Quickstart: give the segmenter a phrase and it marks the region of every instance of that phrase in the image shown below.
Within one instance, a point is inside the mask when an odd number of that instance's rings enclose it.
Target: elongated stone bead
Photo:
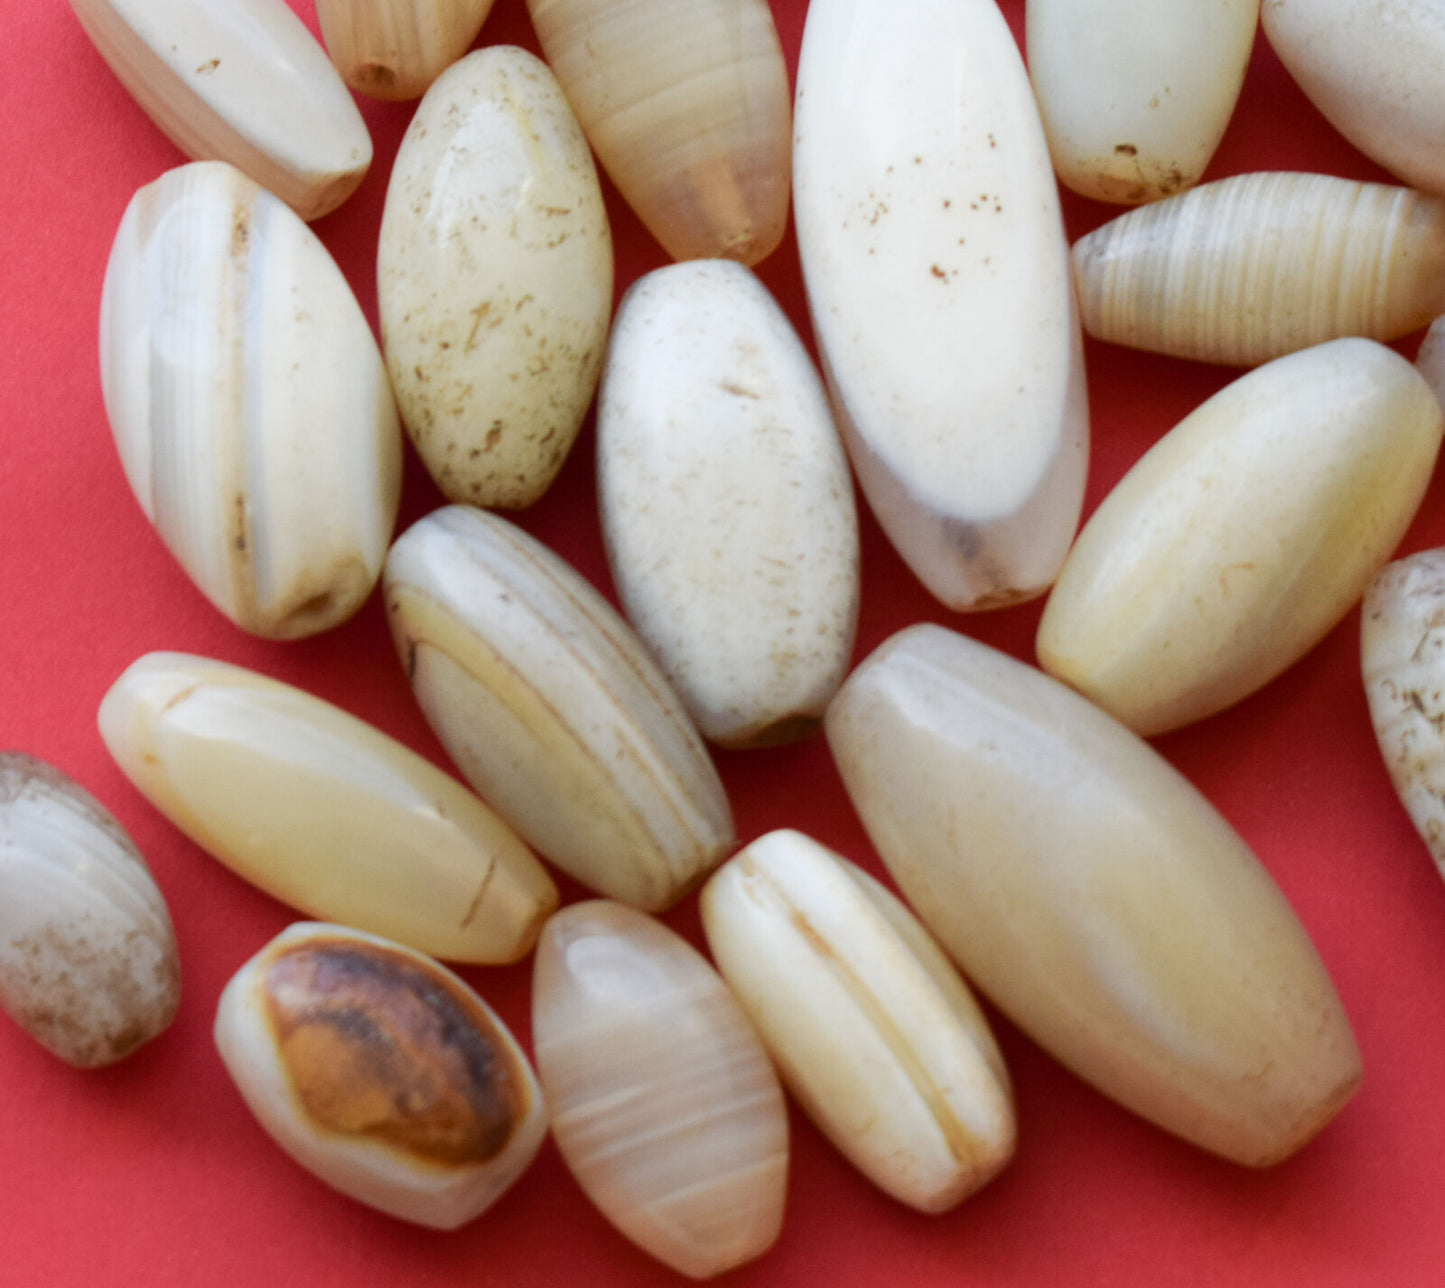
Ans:
[[[1036,647],[1043,668],[1080,690],[1137,732],[1152,735],[1203,718],[1246,697],[1310,650],[1351,608],[1408,529],[1431,477],[1441,442],[1442,411],[1424,379],[1397,353],[1371,341],[1346,338],[1287,356],[1249,373],[1203,404],[1142,457],[1090,518],[1066,561],[1040,622]]]
[[[665,0],[527,0],[541,45],[608,176],[659,243],[675,259],[724,257],[755,265],[777,247],[785,232],[789,198],[790,112],[787,68],[769,5],[763,0],[696,0],[682,7]]]
[[[1445,876],[1445,672],[1445,549],[1425,550],[1384,566],[1367,587],[1362,605],[1360,646],[1363,681],[1374,732],[1395,790],[1437,866]]]
[[[1354,1093],[1362,1076],[1358,1049],[1334,988],[1304,929],[1259,861],[1207,801],[1149,746],[1079,695],[1033,668],[941,627],[923,624],[892,636],[851,675],[830,707],[825,727],[845,785],[879,853],[911,904],[972,981],[1033,1039],[1101,1092],[1182,1138],[1243,1164],[1264,1167],[1290,1155],[1320,1130]]]
[[[925,1212],[944,1212],[990,1180],[1012,1158],[1016,1128],[1009,1079],[986,1019],[953,965],[909,911],[871,876],[799,832],[775,830],[743,849],[717,871],[701,892],[701,909],[710,951],[795,1096],[843,1154],[890,1195]]]
[[[994,608],[1037,596],[1051,583],[1079,522],[1087,460],[1088,425],[1081,342],[1054,174],[1031,89],[1012,36],[993,0],[964,0],[944,7],[926,0],[816,0],[809,6],[798,72],[794,148],[795,219],[809,306],[839,424],[862,489],[892,544],[931,593],[952,609]]]
[[[538,58],[516,47],[491,47],[474,52],[449,68],[427,91],[401,143],[388,187],[378,250],[378,305],[386,359],[404,424],[423,463],[448,500],[508,508],[528,506],[547,489],[569,451],[592,399],[604,356],[613,285],[612,243],[599,183],[584,137],[551,72]]]
[[[1322,114],[1356,147],[1406,183],[1437,193],[1445,191],[1445,160],[1439,144],[1445,129],[1445,85],[1439,72],[1445,60],[1445,10],[1434,0],[1393,0],[1384,4],[1362,5],[1353,0],[1263,0],[1261,18],[1266,37],[1286,69]]]
[[[799,738],[815,728],[850,661],[859,599],[859,552],[851,477],[820,380],[789,321],[756,277],[740,264],[714,260],[675,265],[647,275],[629,290],[614,322],[598,411],[598,486],[603,529],[611,571],[630,621],[658,659],[704,736],[724,746],[767,745]]]
[[[1076,241],[1072,254],[1084,329],[1096,338],[1172,356],[1249,367],[1331,339],[1357,334],[1385,342],[1409,333],[1445,311],[1445,200],[1404,188],[1299,172],[1259,172],[1223,178],[1120,216]]]
[[[357,91],[381,99],[397,101],[419,98],[442,71],[466,54],[491,10],[494,0],[317,0],[316,12],[327,51],[346,83]]]
[[[724,983],[696,950],[664,925],[624,905],[597,901],[571,905],[549,920],[538,946],[533,985],[533,1037],[539,1076],[551,1111],[552,1135],[575,1178],[609,1221],[638,1246],[681,1273],[698,1279],[715,1275],[761,1255],[776,1241],[783,1215],[789,1150],[786,1114],[781,1089],[766,1054]]]
[[[167,547],[208,600],[239,627],[267,638],[292,639],[331,628],[355,613],[376,583],[393,529],[400,495],[401,443],[398,418],[378,347],[346,279],[315,234],[282,203],[228,164],[204,161],[169,172],[134,195],[115,237],[102,290],[99,362],[106,409],[125,473],[138,502]]]
[[[1204,172],[1229,122],[1244,79],[1258,24],[1261,0],[1231,0],[1203,5],[1193,0],[1027,0],[1026,15],[1028,64],[1058,177],[1071,189],[1093,199],[1131,204],[1155,200],[1192,187]]]
[[[623,619],[589,583],[549,549],[506,520],[471,507],[451,506],[431,513],[396,541],[384,572],[387,611],[398,651],[423,712],[465,777],[540,853],[590,888],[650,911],[664,909],[697,884],[735,845],[731,814],[723,785],[682,705]]]
[[[340,205],[362,181],[372,160],[372,144],[364,122],[344,83],[320,46],[286,0],[71,0],[72,8],[94,45],[133,98],[179,149],[192,159],[228,161],[310,221]]]
[[[508,827],[455,780],[388,736],[316,697],[240,667],[183,654],[157,653],[143,656],[122,674],[103,699],[99,714],[100,735],[122,771],[171,822],[233,871],[275,897],[310,914],[386,936],[435,956],[476,963],[507,963],[525,956],[558,898],[555,886],[537,860]]]
[[[344,1194],[400,1218],[438,1229],[455,1229],[492,1205],[530,1164],[545,1137],[547,1117],[539,1085],[524,1052],[499,1017],[460,978],[425,956],[389,940],[332,924],[298,923],[286,929],[239,969],[220,995],[213,1036],[227,1070],[259,1123],[296,1162]]]
[[[181,994],[177,943],[166,903],[138,849],[115,818],[83,787],[47,763],[21,752],[0,753],[0,1007],[45,1048],[72,1065],[86,1069],[115,1062],[167,1029],[176,1012]]]

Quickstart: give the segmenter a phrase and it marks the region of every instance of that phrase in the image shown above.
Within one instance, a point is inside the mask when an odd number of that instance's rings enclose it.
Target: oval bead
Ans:
[[[242,668],[184,654],[154,653],[132,664],[107,692],[99,711],[100,734],[116,763],[146,798],[186,835],[243,878],[302,911],[392,938],[439,957],[477,963],[513,962],[530,952],[543,920],[557,905],[557,890],[537,860],[503,822],[451,777],[388,736],[315,696]]]
[[[106,410],[125,473],[142,510],[200,592],[236,625],[267,638],[292,639],[328,629],[354,614],[375,585],[391,537],[400,496],[401,440],[396,411],[374,336],[343,275],[315,234],[282,203],[228,164],[206,161],[181,167],[139,190],[127,208],[111,249],[100,305],[100,366]]]
[[[787,68],[769,5],[763,0],[696,0],[683,8],[664,0],[527,0],[539,41],[605,171],[645,226],[673,259],[724,257],[755,265],[775,249],[785,233],[788,208],[791,122]]]
[[[794,740],[814,730],[850,661],[859,607],[859,550],[851,477],[821,382],[788,319],[756,277],[740,264],[714,260],[670,266],[643,277],[627,292],[614,322],[599,399],[597,472],[601,518],[610,567],[628,618],[659,662],[704,736],[725,747],[761,746]]]
[[[624,905],[596,901],[568,906],[549,921],[539,942],[533,980],[533,1036],[538,1072],[550,1107],[552,1135],[573,1175],[596,1206],[621,1233],[672,1269],[697,1279],[718,1274],[763,1254],[776,1239],[782,1222],[789,1151],[783,1094],[766,1054],[724,983],[694,948],[660,923]]]
[[[21,752],[0,753],[0,1007],[40,1044],[69,1064],[88,1069],[116,1062],[168,1028],[177,1010],[180,993],[180,970],[176,940],[166,903],[138,849],[115,818],[84,788],[49,764]]]
[[[460,978],[423,955],[387,940],[334,925],[299,923],[286,929],[239,969],[220,995],[213,1035],[223,1062],[254,1116],[282,1149],[304,1168],[346,1195],[399,1218],[440,1229],[455,1229],[487,1209],[531,1163],[546,1134],[547,1115],[540,1087],[524,1052],[501,1020]]]
[[[400,146],[387,191],[378,252],[378,302],[385,355],[403,420],[424,465],[449,500],[510,508],[529,506],[547,489],[570,449],[592,398],[604,355],[613,284],[612,239],[588,146],[552,74],[541,61],[520,48],[492,47],[469,54],[436,79],[419,106]]]
[[[1132,204],[1155,200],[1192,187],[1204,172],[1229,123],[1249,62],[1260,11],[1260,0],[1229,0],[1208,6],[1185,0],[1027,0],[1026,21],[1028,66],[1059,180],[1074,191],[1096,200]]]
[[[733,847],[735,838],[726,794],[701,740],[665,679],[621,617],[586,580],[550,550],[504,519],[470,507],[452,506],[434,512],[413,525],[394,545],[384,573],[386,606],[396,646],[424,714],[466,779],[543,855],[587,887],[653,912],[667,907],[699,882]]]
[[[1441,442],[1442,412],[1426,383],[1401,356],[1371,341],[1347,338],[1278,359],[1227,386],[1173,429],[1130,470],[1090,518],[1064,565],[1040,622],[1036,647],[1042,667],[1084,693],[1136,732],[1148,736],[1198,720],[1237,702],[1293,664],[1343,617],[1402,539],[1429,483]]]
[[[1445,200],[1407,189],[1316,174],[1261,172],[1224,178],[1120,216],[1076,241],[1072,254],[1084,329],[1095,338],[1178,357],[1249,367],[1330,339],[1353,335],[1388,341],[1409,333],[1445,311]]]
[[[132,97],[179,149],[194,160],[226,160],[292,207],[302,219],[315,220],[341,204],[363,180],[372,159],[371,137],[353,99],[323,49],[285,0],[71,0],[72,8],[93,44]]]
[[[905,896],[974,984],[1035,1041],[1104,1094],[1183,1139],[1250,1167],[1278,1163],[1320,1131],[1356,1090],[1361,1076],[1359,1053],[1339,999],[1304,928],[1255,856],[1208,802],[1151,747],[1083,698],[1034,668],[941,627],[923,624],[893,636],[852,673],[830,707],[825,728],[845,785],[875,846]]]
[[[467,53],[491,10],[494,0],[316,0],[317,17],[328,54],[347,84],[354,90],[383,100],[402,101],[420,97],[440,73]]]
[[[1370,583],[1362,603],[1360,644],[1362,676],[1371,720],[1384,763],[1403,806],[1441,873],[1445,877],[1445,747],[1440,734],[1445,725],[1445,549],[1430,549],[1385,565]]]
[[[702,890],[700,905],[710,952],[792,1091],[817,1125],[850,1161],[893,1197],[927,1213],[946,1211],[993,1178],[1014,1154],[1015,1122],[1008,1074],[985,1017],[955,968],[908,910],[870,875],[801,833],[775,830],[744,848],[717,871]]]
[[[864,493],[893,545],[932,594],[953,609],[992,608],[1035,596],[1050,584],[1079,522],[1087,460],[1088,421],[1081,346],[1055,180],[1030,86],[1011,33],[992,0],[966,0],[948,7],[917,0],[814,0],[808,11],[798,72],[794,166],[796,226],[809,305],[840,428]]]
[[[1387,4],[1362,5],[1353,0],[1263,0],[1261,18],[1266,37],[1286,69],[1315,106],[1350,143],[1406,183],[1434,192],[1445,192],[1445,160],[1439,141],[1445,132],[1445,88],[1440,73],[1445,57],[1445,10],[1434,0],[1392,0]]]

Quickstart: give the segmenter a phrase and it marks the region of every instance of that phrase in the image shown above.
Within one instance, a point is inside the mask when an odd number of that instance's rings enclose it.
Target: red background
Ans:
[[[473,1225],[449,1236],[416,1229],[336,1196],[284,1158],[249,1118],[215,1056],[208,1032],[220,987],[293,914],[231,876],[158,817],[114,768],[95,733],[95,708],[108,685],[136,656],[153,649],[187,649],[249,666],[313,690],[446,764],[396,665],[377,596],[345,627],[306,642],[273,645],[241,634],[202,601],[148,527],[123,478],[102,409],[95,352],[99,291],[111,239],[132,191],[183,159],[132,103],[90,46],[64,0],[6,5],[8,64],[0,85],[0,154],[9,186],[0,211],[0,376],[5,420],[0,458],[0,631],[0,742],[46,758],[82,781],[118,815],[147,855],[177,920],[184,975],[183,1007],[171,1031],[118,1067],[90,1074],[69,1070],[0,1016],[0,1282],[21,1284],[444,1284],[669,1283],[676,1279],[614,1233],[581,1195],[550,1143],[515,1188]],[[1322,1136],[1291,1161],[1259,1175],[1209,1157],[1114,1108],[998,1019],[997,1030],[1016,1083],[1021,1140],[1015,1163],[986,1190],[944,1217],[923,1218],[871,1189],[796,1112],[788,1220],[773,1251],[731,1277],[738,1284],[1179,1284],[1438,1284],[1445,1255],[1445,1087],[1445,888],[1397,803],[1375,749],[1359,680],[1356,612],[1289,673],[1236,709],[1156,742],[1253,844],[1311,931],[1356,1027],[1367,1071],[1363,1090]],[[1090,344],[1087,348],[1094,434],[1090,509],[1143,449],[1236,373]],[[821,741],[792,748],[717,755],[745,841],[777,826],[798,826],[879,872]],[[1262,168],[1318,169],[1363,179],[1387,176],[1341,141],[1289,81],[1261,37],[1234,121],[1208,176]],[[863,601],[858,657],[905,623],[938,620],[1030,659],[1038,604],[982,618],[951,615],[928,599],[865,516]],[[378,157],[352,201],[315,225],[375,322],[374,250],[390,165],[412,107],[362,101]],[[591,420],[554,489],[520,520],[610,594],[593,501]],[[528,1043],[528,966],[463,971]],[[608,188],[622,289],[665,257]],[[792,234],[759,273],[809,337]],[[536,47],[522,0],[499,0],[481,39]],[[440,504],[440,496],[409,453],[402,525]],[[1445,543],[1438,479],[1402,550]],[[796,67],[804,0],[773,0],[790,67]],[[1115,212],[1066,195],[1069,235],[1077,237]],[[667,920],[698,942],[695,900]],[[1021,39],[1023,0],[1004,0],[1002,8]],[[314,30],[311,0],[291,0]]]

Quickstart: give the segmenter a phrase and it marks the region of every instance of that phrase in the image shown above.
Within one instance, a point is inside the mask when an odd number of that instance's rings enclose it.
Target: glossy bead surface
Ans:
[[[357,91],[380,99],[403,101],[420,97],[439,74],[468,51],[492,8],[493,0],[316,0],[317,16],[327,51],[346,83]]]

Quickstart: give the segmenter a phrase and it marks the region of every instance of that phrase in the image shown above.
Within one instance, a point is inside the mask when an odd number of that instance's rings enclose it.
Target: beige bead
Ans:
[[[904,905],[869,875],[798,831],[774,831],[752,843],[723,865],[702,890],[701,909],[710,951],[795,1096],[842,1153],[892,1197],[928,1213],[944,1212],[993,1178],[1014,1154],[1015,1121],[1008,1075],[986,1019],[953,965]]]
[[[854,671],[831,705],[825,726],[843,781],[881,857],[910,903],[973,983],[1034,1040],[1107,1096],[1190,1142],[1249,1166],[1279,1162],[1315,1135],[1351,1097],[1361,1080],[1360,1055],[1341,1004],[1308,935],[1262,865],[1211,805],[1147,744],[1073,691],[1033,668],[943,627],[924,624],[894,635]]]
[[[624,905],[597,901],[569,906],[550,919],[539,942],[533,984],[533,1033],[538,1071],[552,1113],[552,1134],[572,1173],[595,1204],[625,1236],[676,1271],[698,1279],[715,1275],[763,1254],[781,1230],[789,1150],[786,1114],[781,1089],[764,1050],[722,980],[694,948],[660,923]]]
[[[547,1117],[541,1091],[526,1055],[502,1021],[460,978],[421,954],[375,936],[333,925],[299,923],[282,932],[238,971],[221,994],[214,1025],[214,1040],[230,1075],[259,1123],[296,1162],[344,1194],[397,1217],[440,1229],[455,1229],[487,1209],[530,1164],[545,1137]]]
[[[346,83],[356,91],[381,99],[398,101],[419,98],[439,74],[467,52],[490,13],[494,0],[317,0],[316,11],[326,49]]]
[[[673,259],[725,257],[754,265],[776,249],[785,231],[789,196],[791,123],[787,69],[770,9],[765,0],[698,0],[683,7],[665,0],[527,0],[541,45],[606,172],[638,216]]]
[[[1397,353],[1369,340],[1343,339],[1277,359],[1227,386],[1161,439],[1125,476],[1090,518],[1065,563],[1040,622],[1036,649],[1043,669],[1079,689],[1135,731],[1148,736],[1198,720],[1241,700],[1294,663],[1344,616],[1405,534],[1429,482],[1441,443],[1442,413],[1426,382]]]

